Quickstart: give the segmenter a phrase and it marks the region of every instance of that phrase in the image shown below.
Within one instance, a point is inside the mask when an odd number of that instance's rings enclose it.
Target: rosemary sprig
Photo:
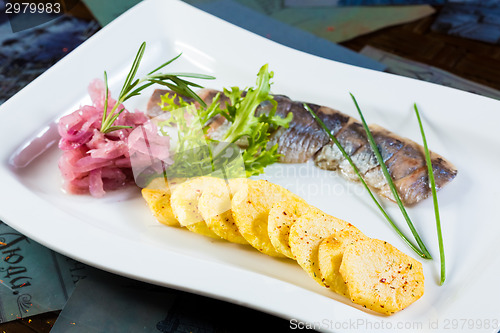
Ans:
[[[355,98],[351,92],[350,94],[360,117],[367,136],[368,141],[375,155],[388,184],[395,199],[399,207],[401,212],[405,219],[417,243],[425,256],[422,258],[431,259],[433,258],[425,246],[414,226],[401,200],[393,181],[391,176],[389,173],[378,148],[371,132],[366,122],[358,104]]]
[[[425,254],[409,240],[397,226],[393,221],[385,210],[381,205],[372,192],[366,183],[359,171],[359,170],[338,140],[332,133],[325,124],[306,103],[304,106],[310,113],[324,131],[328,134],[330,138],[335,144],[349,163],[354,170],[362,184],[368,192],[370,196],[383,215],[396,232],[407,245],[421,257],[426,258]]]
[[[446,277],[445,266],[445,257],[442,234],[440,218],[437,195],[436,191],[436,187],[432,164],[426,138],[423,127],[420,115],[416,104],[414,104],[414,109],[416,114],[420,129],[425,153],[426,162],[428,170],[428,174],[433,201],[436,223],[440,255],[440,274],[441,276],[440,281],[440,285],[443,285]]]
[[[147,44],[143,42],[139,49],[121,90],[116,103],[108,114],[108,92],[107,73],[104,71],[105,88],[105,104],[100,132],[106,133],[125,128],[130,128],[130,126],[113,126],[113,124],[120,114],[124,111],[124,107],[117,111],[119,106],[124,102],[134,96],[140,95],[141,91],[149,87],[154,84],[160,84],[168,87],[173,91],[181,95],[192,98],[202,105],[206,106],[205,102],[189,87],[193,87],[202,88],[197,84],[183,79],[180,77],[202,79],[216,79],[212,76],[192,73],[156,73],[161,69],[168,65],[180,57],[181,54],[169,60],[150,72],[141,79],[135,78]]]

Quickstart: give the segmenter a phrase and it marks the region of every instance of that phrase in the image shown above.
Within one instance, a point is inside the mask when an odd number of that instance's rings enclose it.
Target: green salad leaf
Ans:
[[[278,161],[279,157],[277,144],[268,148],[270,134],[280,126],[288,127],[293,115],[289,113],[286,118],[275,115],[277,104],[270,93],[271,80],[273,75],[265,64],[258,72],[256,86],[242,90],[236,86],[223,90],[223,94],[231,101],[222,109],[220,103],[220,94],[216,95],[211,103],[206,106],[200,105],[197,109],[193,103],[188,103],[179,96],[162,95],[161,105],[162,109],[171,113],[171,118],[164,125],[177,126],[177,144],[174,154],[174,162],[169,168],[169,173],[178,177],[187,177],[211,174],[220,169],[231,167],[235,170],[235,159],[242,158],[241,164],[246,177],[263,173],[265,167]],[[210,120],[217,115],[223,116],[230,124],[221,141],[206,138],[207,131]],[[270,111],[256,113],[258,106],[267,103]],[[236,145],[238,140],[245,141],[245,148],[241,151]],[[238,150],[238,157],[233,153]]]

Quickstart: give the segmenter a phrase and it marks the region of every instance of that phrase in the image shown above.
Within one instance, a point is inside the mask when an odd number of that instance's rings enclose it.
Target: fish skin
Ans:
[[[294,101],[287,97],[282,95],[274,95],[273,97],[277,104],[276,115],[283,117],[287,116],[290,111],[293,115],[293,120],[288,128],[279,128],[270,135],[269,148],[277,144],[281,163],[303,163],[312,158],[318,150],[331,140],[328,136],[316,122],[304,106],[302,102]],[[336,110],[330,108],[309,103],[308,105],[325,123],[331,129],[334,134],[340,130],[350,118]],[[229,126],[228,122],[221,114],[213,118],[208,126],[207,134],[211,139],[221,140]],[[153,117],[161,114],[162,110],[158,105],[161,95],[167,93],[171,94],[173,92],[166,90],[156,89],[147,105],[147,112],[148,116]],[[209,104],[219,91],[211,89],[203,89],[198,92],[198,96],[206,103]],[[267,113],[272,109],[272,103],[264,103],[256,109],[256,114]],[[220,100],[221,108],[225,108],[226,103],[229,103],[229,99],[224,94],[220,94]]]
[[[278,144],[278,153],[282,155],[279,161],[282,163],[303,163],[309,160],[324,146],[330,141],[329,137],[314,119],[305,107],[303,102],[292,101],[288,97],[280,95],[275,95],[274,98],[278,103],[276,114],[285,118],[290,111],[293,115],[292,121],[287,128],[280,128],[270,136],[269,147]],[[306,103],[325,123],[331,130],[334,135],[343,128],[348,121],[349,117],[333,109],[310,103]]]
[[[376,144],[384,162],[386,162],[399,152],[404,145],[403,139],[393,133],[377,125],[369,125],[370,129],[374,138]],[[359,154],[366,156],[363,160],[365,161],[365,166],[360,168],[360,171],[364,174],[374,168],[378,167],[379,165],[375,155],[370,145],[367,140],[365,145],[354,154],[353,159],[354,161],[361,160],[355,156]]]
[[[419,158],[424,160],[424,165],[414,170],[403,177],[394,181],[394,184],[400,197],[405,206],[412,206],[431,195],[431,190],[429,185],[428,170],[426,165],[424,152],[422,150]],[[456,177],[457,173],[457,169],[448,161],[436,153],[431,152],[431,162],[436,185],[436,190],[440,189]],[[394,198],[388,184],[386,184],[380,188],[379,193],[385,197],[394,201]]]
[[[351,166],[340,151],[306,109],[303,102],[294,101],[283,95],[273,95],[274,99],[277,103],[276,115],[286,117],[290,111],[294,116],[288,128],[277,128],[270,136],[269,148],[278,143],[278,151],[281,163],[303,163],[312,158],[317,167],[328,170],[337,170],[346,178],[352,181],[358,181],[359,179]],[[403,203],[409,207],[430,196],[430,190],[424,151],[422,146],[407,138],[401,137],[377,125],[369,125],[375,141]],[[394,201],[393,195],[368,141],[362,124],[357,120],[332,108],[306,103],[311,108],[332,132],[359,170],[366,183],[382,196]],[[457,169],[448,161],[436,153],[431,152],[431,160],[437,189],[440,189],[456,177]],[[211,120],[207,133],[210,138],[221,140],[230,123],[219,114]],[[156,90],[148,103],[147,115],[153,117],[162,112],[158,105],[161,94],[172,93],[167,90]],[[204,89],[197,93],[207,104],[211,103],[213,98],[219,91],[211,89]],[[256,114],[267,113],[272,108],[272,103],[264,103],[256,109]],[[230,99],[221,94],[221,106],[223,109]],[[244,141],[236,143],[244,147]]]
[[[409,175],[416,171],[418,169],[426,166],[425,156],[423,150],[424,149],[420,149],[419,145],[414,142],[410,140],[406,139],[405,144],[399,152],[386,162],[387,168],[393,179],[396,181]]]
[[[273,146],[274,144],[278,144],[278,152],[281,156],[279,161],[283,163],[303,163],[308,160],[325,144],[329,141],[328,137],[320,127],[316,125],[312,117],[308,118],[308,114],[301,103],[292,101],[288,101],[290,106],[287,111],[293,114],[293,119],[288,128],[281,128],[271,135],[270,139],[269,146]],[[310,107],[318,108],[316,105]]]
[[[385,183],[385,177],[381,171],[376,157],[367,139],[363,125],[352,118],[350,124],[337,135],[337,139],[358,169],[361,174],[365,176],[365,181],[373,187],[378,188],[382,187]],[[324,169],[333,170],[339,169],[343,176],[352,181],[359,181],[359,178],[350,164],[333,142],[331,142],[320,150],[315,158],[315,164],[319,167]],[[377,125],[371,125],[370,130],[385,163],[405,145],[397,136]]]
[[[355,180],[357,177],[352,168],[334,142],[332,141],[323,147],[317,154],[314,159],[315,165],[322,169],[331,170],[339,170],[346,178]],[[344,149],[348,156],[352,158],[355,153],[363,146],[366,141],[366,135],[361,125],[352,119],[350,119],[348,124],[340,131],[335,135],[339,143]],[[362,165],[356,165],[359,169]]]
[[[401,137],[377,125],[369,125],[370,129],[386,166],[403,203],[407,206],[411,206],[431,195],[424,152],[423,147],[409,139]],[[344,148],[360,172],[367,184],[381,195],[395,202],[395,200],[389,185],[366,137],[364,129],[360,130],[362,126],[357,120],[353,120],[348,126],[348,130],[343,130],[336,136],[339,142]],[[315,164],[321,168],[331,170],[339,170],[342,176],[352,181],[359,181],[358,177],[349,163],[340,152],[332,141],[320,150],[315,158]],[[457,174],[456,168],[449,162],[437,154],[431,151],[431,159],[437,189],[441,188],[447,183],[454,179]]]

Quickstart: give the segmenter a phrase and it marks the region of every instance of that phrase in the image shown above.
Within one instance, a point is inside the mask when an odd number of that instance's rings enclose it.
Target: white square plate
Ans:
[[[175,0],[149,0],[141,3],[107,26],[0,107],[0,162],[0,218],[29,237],[59,252],[99,268],[152,283],[190,291],[241,304],[285,318],[310,322],[317,330],[342,332],[359,330],[404,331],[498,331],[500,308],[500,270],[497,240],[500,235],[500,226],[497,207],[500,197],[500,136],[497,128],[500,121],[500,103],[494,100],[423,82],[355,67],[319,58],[276,44]],[[252,85],[259,67],[267,62],[275,73],[273,92],[339,109],[351,115],[356,113],[348,92],[355,94],[368,120],[416,141],[421,141],[412,106],[417,101],[422,113],[431,149],[446,157],[456,165],[459,171],[457,178],[439,193],[447,262],[448,277],[445,286],[438,286],[439,260],[423,262],[426,279],[425,295],[410,307],[390,317],[380,316],[359,308],[318,285],[292,261],[270,258],[246,247],[205,238],[180,229],[160,225],[153,219],[136,189],[113,193],[102,199],[64,194],[61,190],[61,179],[57,165],[58,150],[54,144],[58,139],[54,124],[57,119],[89,101],[86,89],[89,82],[107,70],[112,93],[116,95],[140,44],[144,39],[148,44],[141,69],[143,73],[182,51],[184,55],[169,69],[213,74],[218,80],[203,83],[217,89],[235,85],[242,87]],[[360,185],[347,182],[333,172],[320,170],[309,163],[302,165],[274,165],[266,170],[264,178],[285,186],[328,213],[351,222],[369,236],[386,240],[408,254],[413,255],[388,226]],[[435,259],[439,257],[432,202],[427,200],[408,210]],[[129,109],[145,109],[150,90],[126,104]],[[391,215],[400,217],[396,205],[386,203]]]

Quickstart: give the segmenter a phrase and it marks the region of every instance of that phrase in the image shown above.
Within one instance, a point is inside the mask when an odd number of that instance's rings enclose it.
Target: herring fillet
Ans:
[[[311,159],[319,168],[338,171],[346,178],[352,181],[359,180],[353,169],[337,147],[304,107],[303,102],[295,101],[283,95],[272,95],[277,103],[276,115],[284,117],[291,111],[293,118],[288,128],[281,127],[271,134],[269,146],[277,145],[281,163],[303,163]],[[377,125],[369,125],[370,129],[403,203],[408,207],[415,204],[431,195],[424,151],[422,146],[407,138],[402,137]],[[394,200],[393,195],[367,139],[364,129],[360,121],[329,107],[307,103],[310,108],[319,116],[344,148],[369,186],[388,199]],[[438,154],[431,152],[431,160],[438,190],[455,178],[457,170],[450,162]],[[213,118],[209,125],[207,133],[212,139],[221,140],[230,123],[220,115]],[[156,89],[147,104],[147,114],[151,117],[157,116],[162,112],[158,105],[162,94],[172,94],[172,91]],[[211,89],[203,89],[197,93],[208,105],[219,91]],[[270,103],[263,103],[257,108],[256,113],[269,113]],[[222,108],[230,101],[227,97],[221,94],[220,102]],[[236,144],[244,146],[244,141],[240,141]]]

